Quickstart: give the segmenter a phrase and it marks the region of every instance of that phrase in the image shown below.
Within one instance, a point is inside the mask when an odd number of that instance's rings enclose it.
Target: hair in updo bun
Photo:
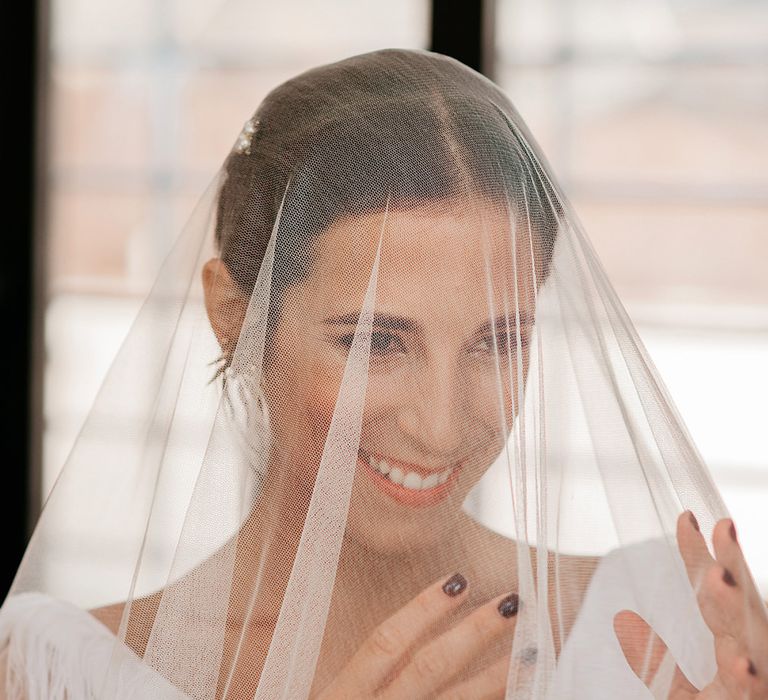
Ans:
[[[216,238],[221,258],[244,295],[251,295],[281,203],[286,197],[277,237],[268,328],[274,327],[285,288],[303,279],[310,267],[312,241],[339,218],[386,208],[406,207],[473,193],[524,206],[520,220],[530,221],[538,243],[537,266],[546,276],[563,210],[557,196],[526,142],[530,135],[519,133],[520,118],[504,94],[492,82],[453,59],[424,51],[381,50],[312,69],[278,86],[264,99],[251,121],[257,127],[228,155],[217,207]],[[507,115],[517,116],[514,124]]]

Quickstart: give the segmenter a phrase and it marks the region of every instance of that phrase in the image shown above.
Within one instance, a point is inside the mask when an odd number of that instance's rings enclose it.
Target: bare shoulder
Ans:
[[[125,602],[121,602],[90,610],[90,614],[108,628],[113,634],[117,634],[126,604]]]
[[[491,529],[469,515],[465,515],[466,519],[462,526],[467,531],[472,533],[471,538],[474,544],[479,545],[475,551],[482,552],[485,561],[492,561],[496,567],[499,563],[506,564],[505,568],[508,572],[512,566],[516,571],[516,565],[519,554],[520,545],[519,541]],[[548,567],[550,571],[556,568],[561,572],[590,578],[602,558],[597,556],[562,553],[547,549]],[[538,555],[537,549],[526,545],[532,564],[536,563]],[[486,556],[492,552],[492,557]]]
[[[555,644],[558,652],[562,645],[561,635],[571,629],[597,566],[600,562],[600,557],[585,555],[562,553],[547,549],[549,584],[547,588]],[[518,563],[528,555],[535,586],[538,573],[538,553],[535,547],[523,545],[517,540],[495,531],[468,516],[463,526],[471,535],[473,545],[470,551],[473,561],[473,569],[484,581],[488,582],[495,594],[510,585],[510,576],[518,577]],[[559,586],[554,585],[555,580],[560,582]],[[552,572],[557,572],[555,579]]]
[[[159,606],[162,595],[162,590],[153,594],[132,601],[128,610],[125,625],[125,641],[139,656],[143,655]],[[89,610],[92,616],[108,628],[113,634],[117,635],[126,613],[127,603],[124,601]]]
[[[534,547],[523,545],[517,540],[490,529],[470,516],[466,516],[466,521],[461,525],[466,535],[466,541],[472,545],[464,549],[471,558],[473,571],[494,588],[509,585],[510,573],[517,575],[522,545],[530,558],[532,573],[535,579],[538,573],[537,561],[539,554]],[[547,548],[547,571],[552,572],[557,571],[557,576],[561,583],[566,584],[560,594],[567,590],[572,604],[576,604],[584,594],[600,561],[600,557],[587,555],[557,552]],[[554,592],[554,586],[550,585],[550,593]]]

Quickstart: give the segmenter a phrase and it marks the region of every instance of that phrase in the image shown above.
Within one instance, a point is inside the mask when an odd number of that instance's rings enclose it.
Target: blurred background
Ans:
[[[24,533],[7,545],[3,567],[7,587],[32,524],[63,463],[108,366],[173,239],[261,98],[276,84],[313,65],[383,47],[431,48],[452,55],[489,75],[507,91],[551,162],[731,509],[757,579],[768,597],[768,455],[768,60],[768,2],[761,0],[492,0],[469,2],[430,0],[281,0],[37,0],[25,11],[27,24],[5,48],[22,47],[9,62],[18,84],[4,107],[4,151],[19,175],[7,194],[12,211],[1,301],[11,322],[9,386],[23,398],[2,410],[15,417],[2,428],[13,459],[8,465],[31,464],[28,473],[11,475],[4,499],[4,532]]]

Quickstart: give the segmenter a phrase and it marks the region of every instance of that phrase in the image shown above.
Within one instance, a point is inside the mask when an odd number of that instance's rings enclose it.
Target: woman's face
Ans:
[[[531,239],[527,230],[518,229],[514,252],[511,218],[503,208],[481,199],[457,199],[409,209],[375,213],[338,221],[314,243],[309,277],[289,289],[273,339],[264,379],[276,452],[271,468],[280,470],[279,480],[302,515],[310,497],[333,415],[339,404],[341,383],[381,235],[381,248],[367,380],[356,385],[365,387],[364,408],[346,535],[373,549],[390,551],[434,545],[449,534],[465,498],[502,449],[517,411],[517,394],[527,370],[535,300]]]

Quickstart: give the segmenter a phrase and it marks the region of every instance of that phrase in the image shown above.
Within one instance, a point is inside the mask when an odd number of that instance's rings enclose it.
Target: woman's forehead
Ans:
[[[462,198],[427,203],[411,208],[397,208],[386,211],[375,211],[338,220],[317,240],[313,253],[313,267],[321,270],[324,278],[331,274],[346,277],[371,269],[380,242],[381,248],[379,275],[416,275],[436,280],[448,272],[468,280],[491,276],[500,279],[507,277],[509,281],[531,269],[533,262],[530,229],[513,216],[503,205],[478,199]]]
[[[472,308],[472,316],[486,317],[506,308],[513,313],[516,305],[532,316],[535,302],[533,263],[535,254],[529,232],[504,207],[487,202],[468,199],[367,214],[338,221],[319,238],[313,248],[312,264],[307,287],[327,302],[339,306],[347,301],[361,300],[367,286],[380,241],[381,247],[377,284],[377,307],[384,306],[410,313],[442,307],[453,315],[462,309]]]

